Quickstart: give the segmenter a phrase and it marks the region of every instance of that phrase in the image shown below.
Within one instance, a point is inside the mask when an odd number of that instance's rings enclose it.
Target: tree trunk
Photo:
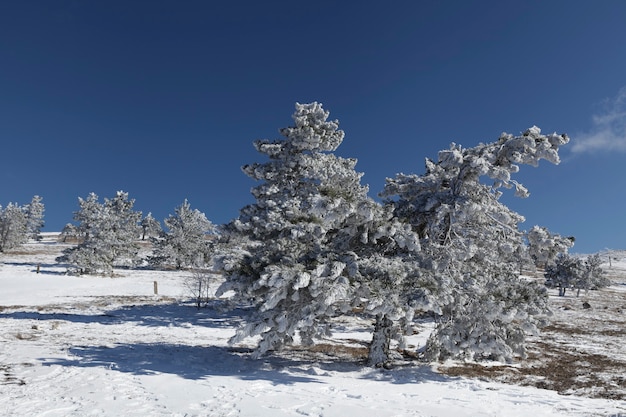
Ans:
[[[384,366],[388,362],[390,358],[389,354],[393,323],[386,315],[378,314],[376,317],[376,321],[372,341],[369,346],[368,361],[368,365],[377,367]]]

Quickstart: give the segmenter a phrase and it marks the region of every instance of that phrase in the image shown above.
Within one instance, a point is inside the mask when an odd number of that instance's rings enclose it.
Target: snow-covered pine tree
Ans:
[[[151,259],[151,263],[159,266],[172,265],[179,269],[189,267],[205,267],[211,256],[211,241],[207,238],[216,231],[215,226],[206,218],[205,214],[196,209],[192,209],[189,202],[185,199],[183,203],[175,209],[175,213],[167,217],[164,221],[167,231],[162,231],[160,238],[153,238],[154,247],[154,255]]]
[[[25,206],[24,209],[26,215],[27,223],[27,232],[28,238],[35,240],[41,240],[41,230],[44,225],[44,205],[42,202],[42,197],[35,195],[32,199],[30,203]]]
[[[94,193],[92,192],[84,199],[80,197],[78,198],[79,204],[79,210],[74,213],[73,219],[77,224],[77,231],[78,235],[77,237],[83,240],[90,240],[92,229],[96,228],[100,222],[103,215],[104,207],[99,201],[99,197]]]
[[[141,240],[145,240],[147,238],[153,237],[157,237],[162,233],[162,228],[158,220],[153,217],[151,211],[141,220],[140,224],[142,231]]]
[[[587,257],[585,261],[585,270],[586,270],[584,286],[580,289],[587,289],[596,290],[611,285],[611,280],[604,271],[601,266],[602,262],[601,258],[599,254],[594,254]]]
[[[559,164],[558,148],[569,141],[566,135],[542,135],[539,128],[533,127],[519,136],[502,134],[498,141],[466,149],[453,143],[449,150],[440,151],[438,162],[426,159],[426,173],[422,175],[399,175],[388,180],[381,196],[395,208],[395,215],[412,225],[421,237],[423,264],[439,280],[442,290],[435,310],[439,315],[437,327],[429,340],[426,352],[429,358],[438,360],[450,357],[509,359],[524,352],[524,334],[535,331],[538,319],[547,309],[547,298],[543,286],[520,278],[518,272],[519,265],[516,257],[523,248],[523,236],[517,225],[525,219],[501,203],[499,188],[516,188],[516,196],[527,197],[529,193],[522,185],[511,179],[511,175],[519,170],[519,164],[537,165],[541,158]],[[491,187],[479,180],[485,175],[495,180]]]
[[[391,261],[385,256],[419,250],[418,237],[406,226],[393,222],[391,212],[367,196],[367,187],[360,184],[362,174],[355,171],[356,160],[338,157],[333,153],[345,138],[336,121],[328,121],[329,113],[317,102],[297,105],[293,118],[296,125],[279,130],[284,139],[255,141],[256,150],[270,158],[268,162],[243,166],[244,173],[261,183],[251,190],[256,202],[243,208],[238,218],[224,227],[225,238],[231,240],[229,251],[222,255],[216,264],[228,278],[217,294],[233,289],[238,300],[250,303],[255,307],[255,313],[230,341],[236,343],[248,337],[261,336],[255,355],[280,348],[299,337],[302,344],[309,345],[316,339],[330,334],[330,319],[365,303],[366,311],[378,317],[382,327],[372,346],[374,362],[382,361],[381,356],[386,357],[385,347],[390,336],[391,318],[406,314],[401,303],[390,302],[387,290],[402,281],[414,267],[410,261]],[[246,246],[233,248],[233,239]]]
[[[82,239],[80,232],[78,227],[72,223],[67,223],[63,228],[60,235],[61,242],[74,242],[81,241]]]
[[[105,212],[110,220],[102,230],[108,234],[108,243],[112,254],[113,260],[112,265],[132,267],[139,261],[138,256],[139,247],[137,241],[141,234],[139,223],[142,217],[142,212],[133,210],[135,201],[134,199],[129,200],[128,192],[118,191],[115,197],[111,199],[104,198],[104,204]]]
[[[10,203],[5,207],[0,206],[0,253],[12,249],[21,245],[28,240],[27,217],[23,208],[14,203]]]
[[[103,204],[98,203],[98,196],[93,192],[85,199],[79,198],[79,209],[74,216],[74,220],[79,223],[77,227],[82,241],[76,246],[65,250],[63,256],[59,257],[56,261],[70,264],[68,270],[80,274],[112,274],[114,266],[134,266],[138,260],[138,255],[139,248],[136,241],[140,233],[139,223],[142,213],[133,210],[134,200],[129,200],[126,192],[118,191],[113,199],[105,199]]]

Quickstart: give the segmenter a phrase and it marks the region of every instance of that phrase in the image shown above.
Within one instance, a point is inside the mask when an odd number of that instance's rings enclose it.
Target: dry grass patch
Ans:
[[[297,356],[307,360],[337,360],[353,362],[366,361],[368,354],[368,346],[361,341],[349,340],[338,341],[338,343],[319,343],[309,346],[295,345],[289,346],[284,350],[292,357]]]

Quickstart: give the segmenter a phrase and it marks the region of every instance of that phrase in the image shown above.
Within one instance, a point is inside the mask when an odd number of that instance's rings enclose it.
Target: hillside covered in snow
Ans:
[[[603,265],[615,284],[599,291],[561,297],[551,290],[552,322],[530,341],[529,360],[515,364],[460,362],[450,361],[437,365],[424,364],[406,354],[389,369],[366,367],[365,362],[372,323],[357,315],[341,317],[333,326],[335,335],[308,348],[295,346],[254,360],[250,356],[253,345],[229,346],[227,342],[248,311],[232,306],[227,299],[216,299],[197,310],[186,284],[190,272],[118,269],[114,277],[70,276],[53,260],[69,245],[58,242],[54,234],[48,234],[41,243],[31,242],[0,257],[0,321],[3,331],[0,341],[0,408],[5,416],[121,416],[344,416],[350,413],[379,416],[626,416],[626,351],[626,255],[622,252],[612,252],[611,265]],[[409,340],[414,348],[426,340],[431,325],[424,319]]]

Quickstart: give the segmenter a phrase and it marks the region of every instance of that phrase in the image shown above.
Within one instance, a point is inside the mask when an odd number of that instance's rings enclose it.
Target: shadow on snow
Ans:
[[[121,344],[113,347],[101,346],[76,346],[67,351],[75,358],[44,360],[45,367],[55,365],[87,368],[92,367],[107,368],[116,371],[138,375],[174,374],[184,378],[196,380],[216,376],[228,376],[247,381],[262,380],[270,381],[275,385],[290,385],[296,383],[324,383],[323,376],[331,372],[357,372],[363,369],[363,365],[352,362],[334,361],[324,362],[297,360],[289,357],[272,355],[258,359],[252,359],[247,355],[251,350],[214,346],[193,346],[164,343],[145,344]],[[361,375],[360,379],[372,380],[395,384],[417,384],[427,382],[444,382],[456,379],[438,374],[427,365],[411,365],[390,370],[374,369]]]
[[[71,348],[68,353],[76,357],[71,359],[62,359],[46,360],[43,364],[48,366],[55,365],[79,367],[104,367],[112,370],[139,375],[174,374],[187,379],[200,379],[212,376],[230,376],[245,380],[268,380],[277,385],[304,382],[320,382],[308,375],[295,375],[285,372],[285,365],[295,365],[290,361],[282,363],[274,358],[270,360],[254,360],[246,357],[246,351],[216,346],[193,346],[163,343],[140,344],[121,344],[113,347],[99,346],[79,346]]]
[[[105,367],[113,370],[140,375],[148,375],[164,373],[177,375],[189,379],[200,379],[212,376],[230,376],[246,380],[268,380],[278,385],[302,382],[323,382],[320,376],[327,372],[355,372],[363,370],[363,363],[338,359],[323,360],[294,358],[288,350],[256,359],[250,358],[251,349],[203,345],[165,343],[123,343],[112,346],[74,346],[67,351],[72,357],[65,359],[42,359],[46,366],[56,365],[78,367]],[[213,301],[210,307],[198,309],[191,305],[178,303],[124,306],[95,315],[58,312],[19,311],[0,314],[0,319],[68,321],[75,323],[93,323],[105,325],[116,325],[131,323],[142,326],[159,327],[179,326],[183,327],[198,326],[218,329],[237,328],[250,313],[249,309],[233,308],[225,301]],[[361,378],[399,384],[433,381],[447,381],[451,379],[432,371],[429,366],[411,364],[390,370],[376,369],[361,374]]]
[[[59,268],[59,264],[53,264],[37,262],[3,262],[4,265],[30,267],[34,268],[30,272],[43,275],[66,275],[66,270],[62,270]]]
[[[0,313],[0,318],[34,320],[42,321],[47,320],[61,320],[76,323],[94,323],[106,325],[117,325],[125,323],[133,323],[140,325],[153,327],[174,326],[188,327],[192,325],[214,328],[230,328],[239,326],[241,321],[250,314],[248,310],[240,308],[229,308],[227,302],[219,301],[214,301],[211,306],[199,309],[188,304],[175,303],[122,306],[99,314],[83,314],[59,312],[21,311],[6,313]],[[68,306],[60,306],[57,308],[65,308]]]

